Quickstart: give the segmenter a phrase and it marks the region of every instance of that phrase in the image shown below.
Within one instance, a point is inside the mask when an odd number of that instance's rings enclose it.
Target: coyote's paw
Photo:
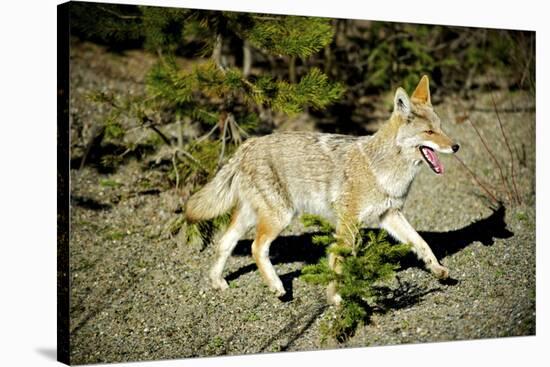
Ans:
[[[213,279],[211,280],[212,284],[212,286],[214,289],[225,290],[229,288],[229,286],[226,280],[222,278],[223,279]]]
[[[219,275],[214,273],[215,272],[211,272],[209,277],[213,288],[215,289],[224,290],[228,289],[229,287],[227,282],[224,278]]]
[[[431,271],[437,278],[442,279],[447,279],[449,276],[449,272],[448,268],[445,267],[440,265],[436,265],[430,268]]]
[[[275,285],[270,287],[270,289],[278,298],[283,297],[286,293],[286,291],[283,286],[281,282],[280,284]]]
[[[327,302],[330,304],[338,307],[341,303],[342,302],[342,298],[340,294],[336,292],[336,286],[334,283],[330,283],[327,289]]]
[[[342,296],[341,298],[340,294],[336,293],[336,294],[329,296],[327,296],[327,300],[329,304],[334,306],[339,307],[342,302]]]

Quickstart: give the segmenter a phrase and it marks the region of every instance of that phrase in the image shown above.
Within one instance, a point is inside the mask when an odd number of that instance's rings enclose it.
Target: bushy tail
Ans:
[[[238,173],[238,169],[239,157],[235,156],[226,163],[211,181],[190,197],[186,204],[185,214],[188,221],[193,222],[210,219],[225,213],[235,205],[237,201],[237,193],[236,184]]]

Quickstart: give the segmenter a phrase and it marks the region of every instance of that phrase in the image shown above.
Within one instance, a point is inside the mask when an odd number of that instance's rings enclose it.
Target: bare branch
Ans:
[[[222,146],[218,162],[218,169],[220,168],[222,163],[225,152],[226,138],[227,131],[227,127],[229,123],[229,118],[233,115],[229,113],[224,122],[223,131],[221,138],[222,144]]]
[[[172,145],[170,141],[166,136],[166,135],[159,130],[156,126],[151,124],[147,126],[152,129],[155,133],[157,133],[166,144],[170,146]]]
[[[218,129],[218,124],[216,124],[210,131],[197,139],[196,142],[199,143],[207,139],[214,131]]]
[[[497,116],[497,120],[502,134],[511,158],[511,170],[512,182],[516,197],[517,203],[521,204],[522,200],[516,185],[514,166],[514,156],[511,148],[505,133],[503,127],[498,110],[496,104],[493,94],[491,94],[491,96],[495,112]]]
[[[183,154],[183,155],[194,163],[198,166],[204,171],[208,173],[209,171],[202,165],[200,161],[191,155],[190,153],[183,149],[176,149],[176,152],[179,153]]]
[[[499,204],[501,201],[497,199],[497,197],[492,193],[489,190],[478,178],[475,174],[458,156],[454,155],[455,159],[457,159],[463,167],[467,170],[470,175],[475,181],[479,187],[483,189],[487,194],[494,202],[494,203]]]
[[[177,116],[176,121],[178,131],[177,140],[177,145],[178,149],[183,149],[183,142],[184,138],[183,127],[183,122],[181,117],[179,116]]]
[[[212,58],[217,66],[222,70],[224,70],[224,68],[222,64],[222,56],[223,40],[222,36],[219,32],[216,36],[216,38],[212,54]]]
[[[168,138],[160,129],[156,127],[157,124],[148,116],[147,115],[143,115],[141,121],[142,119],[142,126],[144,127],[148,127],[151,129],[160,136],[160,137],[168,146],[172,146],[172,144]]]
[[[248,40],[244,40],[243,49],[243,77],[247,79],[251,72],[252,60],[252,54],[250,46]]]
[[[494,155],[494,154],[489,148],[487,144],[476,127],[470,119],[468,117],[468,121],[478,136],[486,150],[488,152],[496,166],[498,167],[504,188],[507,192],[509,200],[512,200],[512,194],[510,191],[509,185],[505,178],[502,168],[500,164]]]
[[[176,178],[176,182],[175,187],[177,191],[179,188],[179,179],[180,181],[178,170],[176,161],[177,155],[178,150],[174,150],[172,157],[172,161],[173,167],[175,174]]]
[[[244,129],[242,129],[236,121],[233,114],[230,113],[227,118],[227,120],[229,124],[229,126],[231,137],[234,143],[238,145],[241,144],[242,140],[242,136],[247,137],[248,135]]]

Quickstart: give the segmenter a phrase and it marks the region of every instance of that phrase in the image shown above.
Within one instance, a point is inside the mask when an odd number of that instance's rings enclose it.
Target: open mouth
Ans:
[[[444,172],[444,168],[442,164],[439,160],[434,150],[426,146],[420,146],[419,149],[424,159],[429,167],[438,175],[443,173]]]

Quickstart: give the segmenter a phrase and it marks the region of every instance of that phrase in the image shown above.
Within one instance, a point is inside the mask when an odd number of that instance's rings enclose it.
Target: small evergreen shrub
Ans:
[[[382,230],[378,232],[360,229],[355,225],[349,227],[349,234],[340,239],[335,238],[333,229],[329,223],[316,216],[307,215],[302,217],[302,223],[307,227],[316,227],[320,233],[313,237],[313,243],[327,247],[327,254],[332,253],[341,258],[341,272],[338,273],[330,268],[327,257],[323,258],[316,264],[305,266],[302,270],[301,278],[307,282],[326,286],[335,280],[338,291],[342,298],[342,302],[332,315],[331,320],[327,320],[321,327],[323,338],[331,337],[341,342],[352,336],[358,326],[367,322],[370,315],[371,306],[380,295],[379,285],[392,279],[400,266],[399,261],[411,249],[409,244],[391,244],[387,239],[387,233]]]

